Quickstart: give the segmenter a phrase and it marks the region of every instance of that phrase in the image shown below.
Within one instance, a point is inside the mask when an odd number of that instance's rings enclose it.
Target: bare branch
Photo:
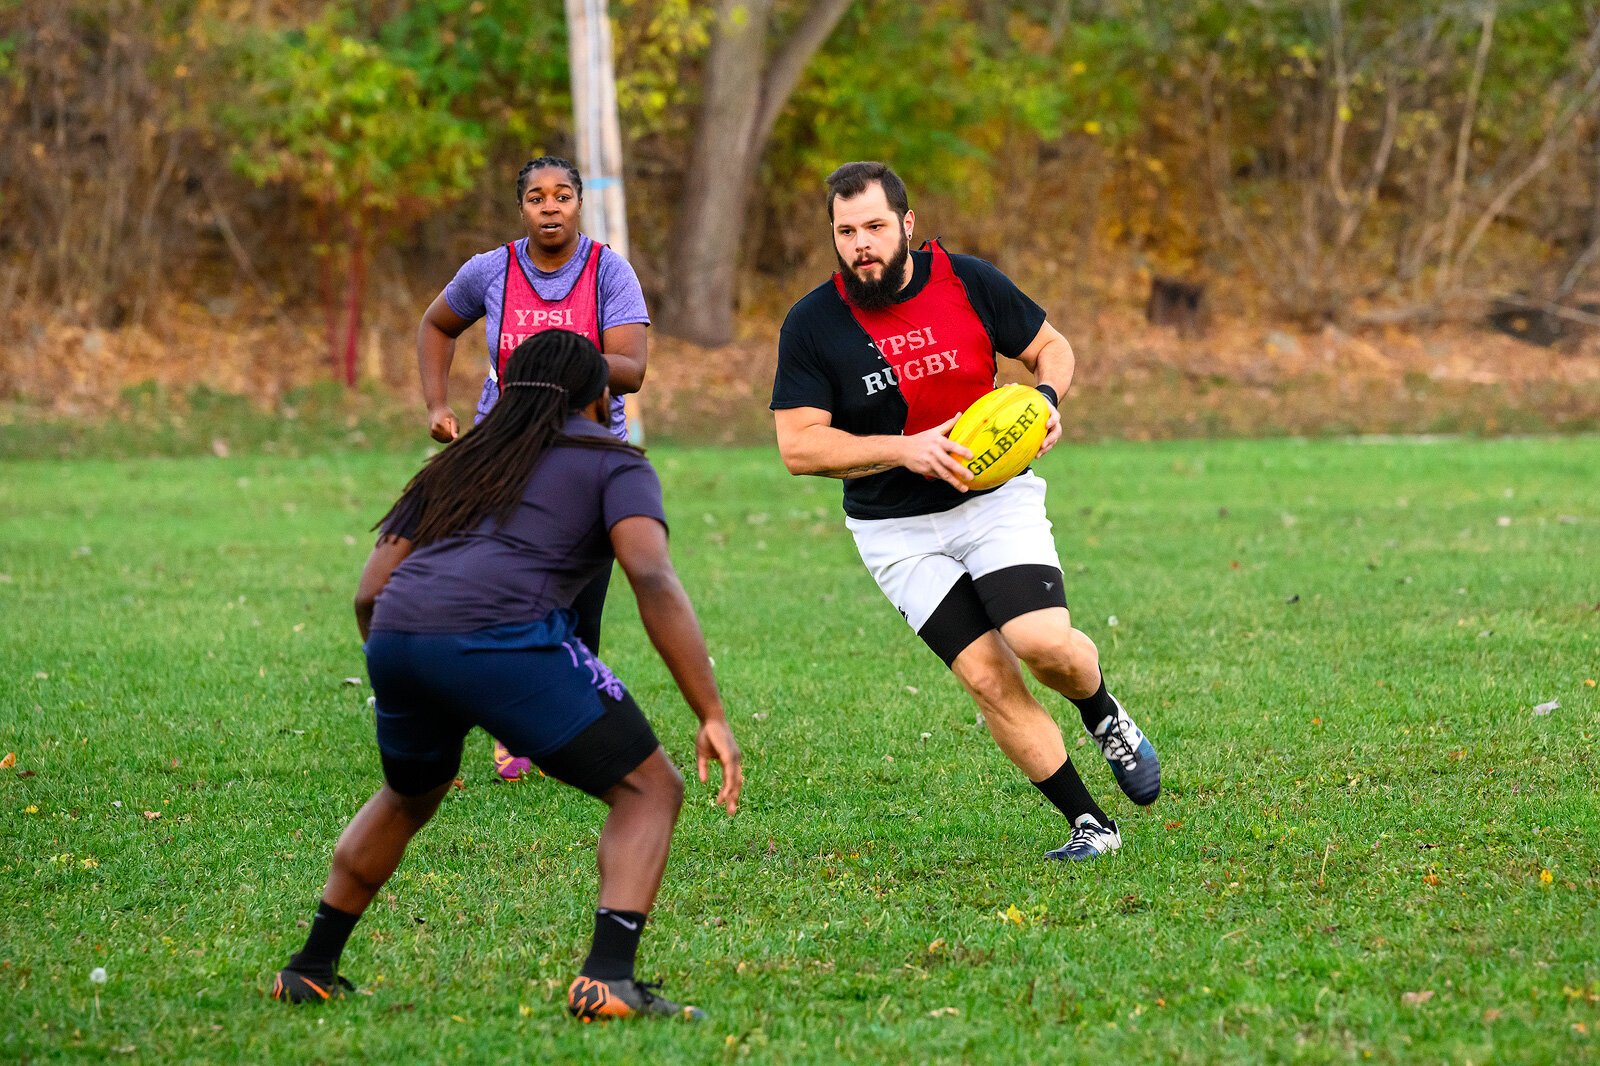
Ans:
[[[1465,262],[1489,228],[1503,212],[1513,198],[1547,167],[1554,158],[1560,138],[1582,110],[1592,101],[1600,90],[1600,66],[1597,66],[1574,98],[1551,125],[1534,156],[1522,170],[1506,184],[1483,211],[1453,256],[1456,265]],[[1600,25],[1591,37],[1591,44],[1600,39]]]
[[[1442,290],[1449,287],[1454,267],[1461,261],[1452,253],[1464,199],[1472,132],[1476,124],[1478,98],[1486,69],[1498,4],[1491,2],[1484,10],[1478,47],[1458,130],[1454,170],[1449,196],[1441,252],[1442,258],[1437,285]]]
[[[826,40],[850,4],[852,0],[819,0],[809,5],[805,16],[773,59],[761,86],[761,103],[752,132],[753,144],[758,154],[770,136],[771,131],[811,58]]]
[[[1345,138],[1350,118],[1349,98],[1350,76],[1344,55],[1345,43],[1342,13],[1342,0],[1328,0],[1332,40],[1329,47],[1333,56],[1334,112],[1332,119],[1331,143],[1326,168],[1329,187],[1336,203],[1342,208],[1349,206],[1349,198],[1343,182],[1343,157]]]

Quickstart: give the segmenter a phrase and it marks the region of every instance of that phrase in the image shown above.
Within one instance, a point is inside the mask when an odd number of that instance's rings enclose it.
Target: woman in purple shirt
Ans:
[[[555,778],[601,799],[611,808],[597,846],[600,886],[591,952],[569,990],[568,1011],[584,1020],[635,1015],[702,1015],[664,999],[634,980],[634,960],[643,926],[659,890],[684,783],[626,688],[574,633],[573,600],[596,575],[619,561],[636,594],[644,628],[701,724],[695,743],[700,781],[713,761],[723,766],[717,802],[734,814],[742,786],[742,756],[727,721],[696,616],[671,564],[658,477],[640,452],[603,430],[609,411],[606,362],[589,340],[557,329],[522,341],[501,373],[505,395],[478,427],[429,461],[380,524],[382,533],[363,573],[355,604],[376,703],[377,737],[385,783],[346,828],[334,852],[332,867],[306,945],[276,977],[273,999],[320,1003],[352,986],[337,975],[338,960],[355,923],[397,867],[410,839],[428,822],[455,780],[467,731],[482,726]]]
[[[580,333],[600,348],[609,366],[609,428],[621,441],[629,440],[622,395],[640,389],[647,368],[649,319],[638,279],[624,257],[580,232],[582,181],[578,169],[565,159],[545,155],[526,164],[517,176],[517,201],[526,236],[470,258],[427,309],[417,335],[418,359],[431,436],[446,443],[459,434],[459,423],[447,400],[448,380],[457,338],[477,320],[483,319],[489,366],[475,414],[480,421],[500,397],[500,372],[518,343],[541,331],[558,328]],[[602,614],[610,573],[600,574],[577,600],[578,632],[590,649],[599,652]],[[530,768],[527,760],[514,757],[497,739],[493,760],[501,778],[514,781]]]

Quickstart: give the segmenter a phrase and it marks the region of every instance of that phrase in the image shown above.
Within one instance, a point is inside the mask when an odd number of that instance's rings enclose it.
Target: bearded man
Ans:
[[[968,450],[945,436],[963,410],[995,386],[997,354],[1014,358],[1033,374],[1052,408],[1041,456],[1061,438],[1057,403],[1070,387],[1075,365],[1074,351],[1037,304],[994,266],[974,257],[948,254],[936,241],[910,250],[915,220],[903,181],[883,162],[855,162],[839,167],[827,180],[827,206],[839,272],[794,304],[782,328],[772,402],[781,457],[790,473],[841,479],[847,523],[864,562],[891,603],[972,696],[999,748],[1069,821],[1069,839],[1045,857],[1070,861],[1093,859],[1121,847],[1121,831],[1090,795],[1067,754],[1061,729],[1025,685],[1019,664],[1073,705],[1128,797],[1140,806],[1154,803],[1160,792],[1160,762],[1150,742],[1105,685],[1095,644],[1070,621],[1061,566],[1045,509],[1045,481],[1030,470],[989,491],[969,490]]]

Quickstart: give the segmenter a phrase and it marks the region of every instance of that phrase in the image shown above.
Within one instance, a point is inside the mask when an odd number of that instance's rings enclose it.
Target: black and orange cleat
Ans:
[[[599,1020],[634,1017],[673,1017],[689,1020],[703,1020],[705,1013],[697,1007],[677,1004],[656,994],[659,985],[642,983],[630,978],[604,980],[579,975],[569,988],[568,1009],[573,1016],[586,1023]]]
[[[308,975],[286,967],[277,974],[269,994],[272,999],[280,1002],[316,1004],[343,997],[347,990],[352,991],[356,988],[349,980],[341,976]]]

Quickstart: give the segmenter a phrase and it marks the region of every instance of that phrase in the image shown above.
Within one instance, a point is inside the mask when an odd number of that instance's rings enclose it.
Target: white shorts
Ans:
[[[914,630],[949,664],[972,640],[1022,614],[1045,607],[1066,606],[1060,562],[1045,509],[1046,481],[1030,471],[1019,475],[997,489],[943,512],[900,518],[865,520],[846,518],[858,551],[877,584]]]

